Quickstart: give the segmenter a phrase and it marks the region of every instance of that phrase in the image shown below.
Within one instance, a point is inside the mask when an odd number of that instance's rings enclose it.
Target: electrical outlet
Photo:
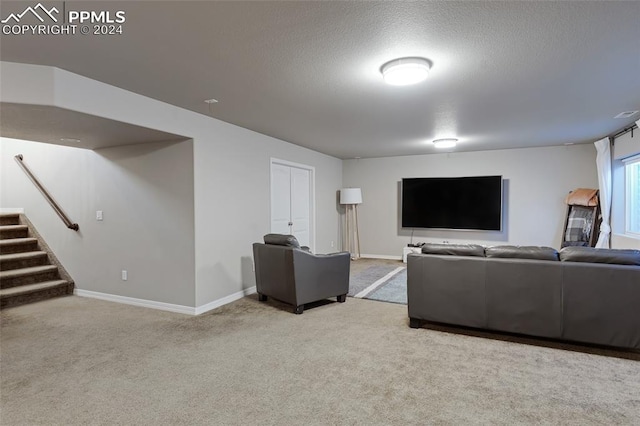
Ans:
[[[335,246],[335,242],[333,241],[331,241],[331,248],[334,248]]]
[[[127,281],[128,279],[128,274],[127,270],[122,270],[121,273],[121,278],[123,281]]]
[[[99,210],[97,211],[96,212],[96,220],[98,221],[102,221],[103,219],[103,211]]]

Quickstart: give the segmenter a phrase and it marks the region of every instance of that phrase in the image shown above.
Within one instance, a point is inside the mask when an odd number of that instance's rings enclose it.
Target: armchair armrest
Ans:
[[[299,250],[295,250],[293,254],[294,271],[296,290],[296,300],[299,305],[330,297],[344,295],[348,294],[349,284],[350,262],[350,253],[346,252],[318,255]]]

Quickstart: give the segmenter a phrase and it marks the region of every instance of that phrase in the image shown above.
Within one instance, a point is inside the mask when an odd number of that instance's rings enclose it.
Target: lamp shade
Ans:
[[[342,188],[340,191],[340,204],[346,205],[351,204],[362,204],[362,193],[361,188]]]

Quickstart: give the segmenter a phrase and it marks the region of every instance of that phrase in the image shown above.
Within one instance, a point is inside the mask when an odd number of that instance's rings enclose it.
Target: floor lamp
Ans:
[[[355,260],[361,257],[360,248],[358,225],[357,205],[362,203],[362,192],[360,188],[343,188],[340,192],[340,204],[341,204],[346,206],[345,223],[346,249],[351,253],[351,258]]]

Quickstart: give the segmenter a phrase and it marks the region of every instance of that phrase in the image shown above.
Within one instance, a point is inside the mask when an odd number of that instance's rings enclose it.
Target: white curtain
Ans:
[[[595,142],[597,153],[596,161],[597,167],[599,186],[599,194],[602,219],[599,236],[596,245],[597,248],[610,248],[610,236],[611,232],[610,217],[612,194],[611,148],[608,137]]]

